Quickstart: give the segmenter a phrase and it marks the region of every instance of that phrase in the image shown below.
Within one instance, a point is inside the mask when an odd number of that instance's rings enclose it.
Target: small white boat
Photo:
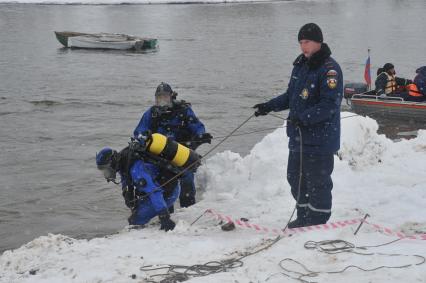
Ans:
[[[59,42],[61,43],[66,47],[74,48],[97,49],[131,50],[142,50],[156,48],[157,44],[157,40],[152,38],[144,38],[126,35],[124,34],[114,34],[106,33],[92,34],[72,32],[54,32]]]

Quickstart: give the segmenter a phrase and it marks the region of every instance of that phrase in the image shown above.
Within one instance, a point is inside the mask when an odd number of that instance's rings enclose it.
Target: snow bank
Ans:
[[[0,282],[141,282],[151,274],[140,270],[140,266],[154,264],[177,264],[190,265],[235,257],[237,253],[254,250],[273,236],[239,228],[230,232],[222,232],[217,220],[204,216],[194,226],[189,225],[208,208],[236,218],[244,217],[255,223],[268,227],[284,228],[294,206],[285,175],[288,154],[286,133],[282,128],[268,135],[244,157],[229,151],[218,153],[207,160],[197,173],[197,181],[204,192],[202,201],[187,209],[180,209],[172,216],[177,222],[176,230],[166,233],[160,231],[156,220],[142,230],[124,229],[115,235],[89,240],[77,240],[61,235],[49,235],[38,238],[18,249],[4,252],[0,259]],[[426,131],[421,130],[416,139],[393,142],[377,134],[377,122],[369,118],[353,117],[353,113],[342,113],[342,145],[339,157],[335,157],[332,221],[358,218],[368,212],[371,216],[370,220],[391,228],[413,234],[426,232],[426,214],[422,211],[426,202],[426,179],[424,172],[426,153]],[[278,264],[284,257],[290,257],[303,263],[310,269],[328,271],[338,270],[352,264],[368,269],[383,265],[393,266],[397,265],[419,263],[419,257],[374,255],[368,257],[352,254],[327,255],[304,249],[303,245],[307,240],[343,239],[358,245],[375,245],[395,239],[379,233],[365,225],[357,236],[352,235],[354,227],[335,230],[310,232],[283,239],[269,249],[244,260],[244,266],[227,272],[194,279],[187,282],[282,282],[289,279],[284,276]],[[367,273],[352,269],[342,274],[320,275],[312,281],[327,282],[425,282],[426,274],[425,264],[404,269],[382,269]],[[378,252],[426,256],[426,247],[423,241],[404,240],[374,250]]]

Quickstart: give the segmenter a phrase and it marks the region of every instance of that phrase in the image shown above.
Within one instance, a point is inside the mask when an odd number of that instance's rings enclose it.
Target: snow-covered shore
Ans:
[[[0,282],[142,282],[152,274],[141,271],[140,266],[155,264],[174,264],[191,265],[235,257],[237,253],[254,250],[267,239],[273,239],[273,235],[240,228],[230,232],[222,232],[217,220],[205,216],[190,227],[190,223],[209,208],[237,218],[243,217],[267,227],[283,228],[290,215],[294,205],[285,176],[288,152],[285,129],[277,129],[255,145],[250,154],[244,157],[229,151],[221,152],[209,158],[199,170],[197,177],[198,184],[205,190],[201,201],[190,208],[178,210],[172,217],[177,223],[176,230],[166,233],[159,230],[158,222],[154,221],[143,230],[124,229],[116,234],[90,240],[76,240],[63,235],[49,235],[38,238],[15,250],[7,251],[0,256]],[[335,157],[332,221],[360,218],[367,212],[371,215],[371,221],[408,234],[426,233],[426,214],[422,211],[426,203],[426,178],[424,174],[426,155],[426,130],[420,130],[416,139],[394,142],[377,133],[378,126],[374,120],[357,116],[342,119],[342,145],[339,158]],[[340,254],[332,255],[318,253],[303,247],[306,241],[342,239],[359,246],[380,244],[396,239],[378,232],[370,226],[364,226],[355,237],[353,226],[336,230],[319,230],[284,238],[267,250],[245,259],[242,267],[205,277],[194,278],[187,282],[273,282],[294,281],[283,275],[278,263],[285,258],[293,258],[315,271],[331,271],[340,270],[349,265],[357,265],[364,268],[372,268],[383,265],[394,266],[419,263],[419,258],[410,255],[426,256],[426,246],[423,240],[402,240],[367,252],[398,253],[411,256],[400,256]],[[322,274],[308,280],[319,282],[426,282],[426,264],[399,269],[381,269],[371,272],[350,269],[340,274]],[[293,264],[287,267],[303,272],[302,268]],[[342,113],[349,117],[353,113]]]

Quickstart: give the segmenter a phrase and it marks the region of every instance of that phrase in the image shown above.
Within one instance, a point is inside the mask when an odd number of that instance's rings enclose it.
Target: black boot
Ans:
[[[196,200],[195,199],[195,190],[192,183],[187,180],[185,182],[181,180],[181,190],[179,198],[181,208],[185,208],[195,204]]]
[[[183,208],[185,208],[195,204],[195,197],[191,196],[184,195],[183,197],[181,194],[179,201],[180,199],[180,206]]]
[[[288,226],[289,229],[295,228],[307,226],[305,224],[305,219],[299,218],[298,218],[294,220],[289,223]]]
[[[294,228],[307,226],[306,223],[307,208],[303,207],[298,207],[297,210],[297,219],[296,219],[292,221],[288,224],[288,228]]]
[[[331,215],[331,213],[326,213],[310,211],[306,218],[306,226],[310,226],[323,224],[327,223]]]

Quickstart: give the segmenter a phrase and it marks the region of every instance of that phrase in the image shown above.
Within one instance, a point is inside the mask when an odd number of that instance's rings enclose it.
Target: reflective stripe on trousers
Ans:
[[[309,203],[301,204],[300,203],[296,205],[298,206],[296,207],[307,208],[315,212],[330,213],[331,213],[331,209],[319,209],[314,207],[310,204]]]

